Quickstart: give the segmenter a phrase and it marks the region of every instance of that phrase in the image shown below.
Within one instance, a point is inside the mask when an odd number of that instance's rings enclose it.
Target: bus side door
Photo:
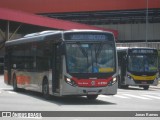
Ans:
[[[57,90],[59,89],[60,79],[60,75],[61,61],[60,46],[60,44],[53,44],[53,48],[52,61],[52,91],[55,92],[59,92]]]

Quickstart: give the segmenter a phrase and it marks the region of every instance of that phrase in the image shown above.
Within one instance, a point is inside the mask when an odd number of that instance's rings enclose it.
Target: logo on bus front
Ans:
[[[95,81],[92,81],[91,84],[93,87],[95,85]]]

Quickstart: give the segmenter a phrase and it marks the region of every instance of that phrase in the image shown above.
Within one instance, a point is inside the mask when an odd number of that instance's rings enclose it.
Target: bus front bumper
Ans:
[[[66,89],[63,88],[61,95],[61,96],[66,95],[78,95],[82,96],[89,95],[94,95],[92,94],[98,95],[102,94],[109,95],[113,95],[117,94],[118,82],[117,82],[111,86],[103,87],[88,87],[90,88],[86,87],[73,87],[66,85]]]
[[[150,85],[157,86],[158,84],[158,79],[157,78],[154,80],[133,80],[133,78],[131,78],[125,77],[126,80],[125,83],[127,85],[139,86],[140,85]]]

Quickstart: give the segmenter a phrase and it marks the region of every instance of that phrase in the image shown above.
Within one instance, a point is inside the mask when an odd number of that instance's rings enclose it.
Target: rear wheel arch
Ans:
[[[43,83],[48,82],[48,78],[45,76],[44,76],[42,81],[42,86],[43,84]]]
[[[11,75],[11,81],[13,85],[13,82],[16,77],[16,73],[13,73],[12,77]]]
[[[15,73],[13,73],[12,79],[12,83],[13,89],[14,91],[18,91],[17,82],[17,78]]]
[[[49,82],[47,77],[45,75],[42,82],[42,92],[43,96],[45,99],[49,99],[50,98],[49,89]]]

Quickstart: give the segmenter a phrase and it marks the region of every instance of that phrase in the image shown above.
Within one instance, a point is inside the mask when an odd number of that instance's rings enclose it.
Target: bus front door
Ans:
[[[60,74],[60,60],[61,62],[60,57],[61,59],[59,51],[59,45],[58,44],[54,44],[53,47],[52,62],[52,87],[53,93],[58,92],[59,88],[59,84],[60,82],[59,78]]]

